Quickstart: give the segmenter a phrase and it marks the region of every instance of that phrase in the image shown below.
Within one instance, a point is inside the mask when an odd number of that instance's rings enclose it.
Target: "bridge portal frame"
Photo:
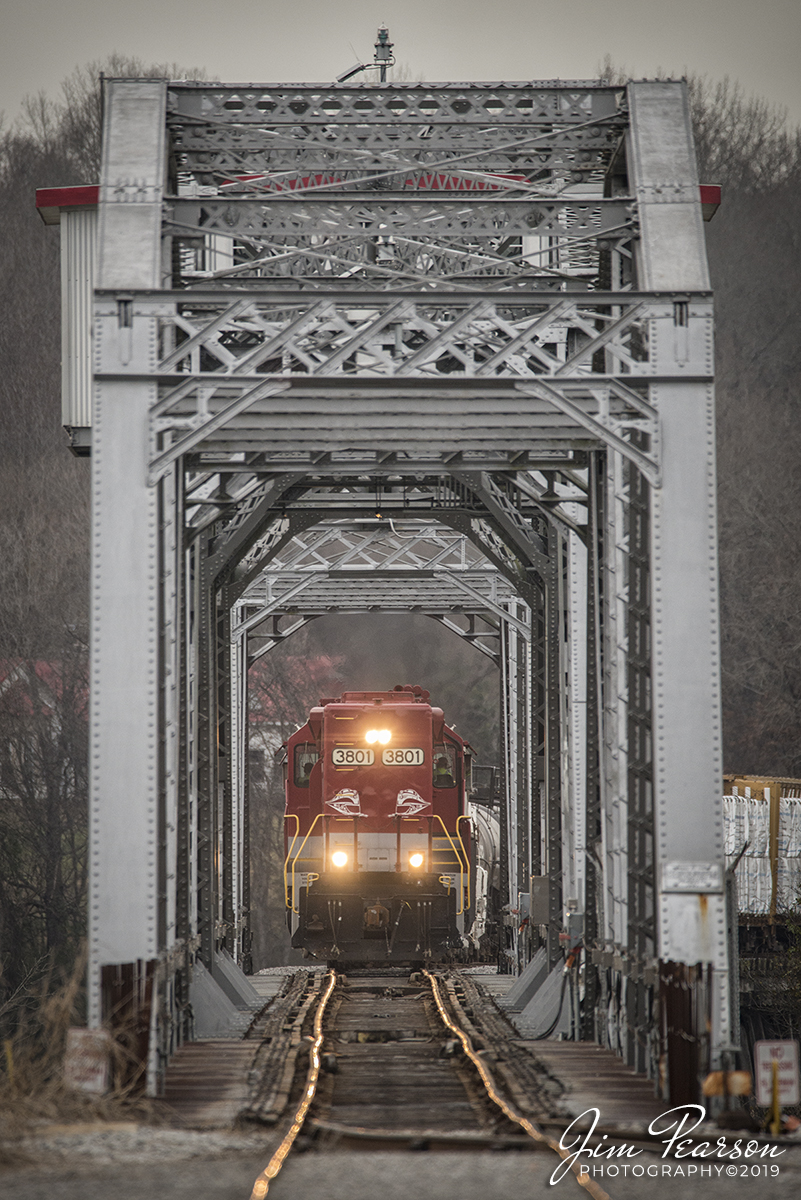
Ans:
[[[653,1065],[648,1024],[661,961],[714,966],[712,1060],[730,1041],[722,837],[711,302],[684,85],[667,82],[632,84],[624,92],[592,85],[419,85],[397,88],[248,88],[114,79],[107,82],[94,303],[90,987],[91,1021],[103,1020],[103,971],[121,963],[154,963],[160,1021],[177,966],[197,954],[213,969],[215,948],[248,900],[231,873],[245,862],[244,764],[241,707],[247,649],[231,635],[231,612],[275,552],[314,521],[297,499],[317,490],[341,517],[342,479],[364,503],[379,479],[410,489],[397,511],[420,518],[433,487],[448,498],[442,521],[474,541],[520,597],[498,624],[504,680],[507,880],[542,870],[550,878],[549,958],[555,963],[564,919],[563,856],[573,856],[571,886],[584,887],[596,1014],[584,1024],[640,1068]],[[228,187],[257,164],[266,111],[275,130],[276,161],[301,198]],[[267,283],[234,263],[225,234],[291,263],[287,276]],[[326,221],[375,249],[356,288],[353,247],[300,240]],[[174,287],[175,256],[202,245],[209,277]],[[324,144],[332,128],[350,159],[349,191],[321,173],[333,169]],[[607,284],[587,292],[580,249],[600,243]],[[432,194],[430,180],[442,163],[467,183],[457,198]],[[537,148],[545,185],[519,181],[520,145]],[[413,195],[398,190],[398,166],[423,137]],[[314,181],[298,174],[297,125],[309,133]],[[588,187],[609,144],[603,196],[563,182],[581,176]],[[361,176],[353,170],[369,106],[374,138]],[[255,348],[232,353],[222,334],[248,332]],[[526,139],[502,129],[522,115],[537,127]],[[471,155],[493,159],[490,179],[464,167]],[[580,501],[562,501],[553,481],[580,487]],[[483,136],[483,151],[465,149],[464,129]],[[563,352],[538,338],[566,330]],[[502,239],[521,241],[499,265]],[[386,265],[392,244],[413,248]],[[395,187],[366,192],[382,175]],[[431,367],[447,352],[449,374]],[[220,733],[230,764],[220,769]]]

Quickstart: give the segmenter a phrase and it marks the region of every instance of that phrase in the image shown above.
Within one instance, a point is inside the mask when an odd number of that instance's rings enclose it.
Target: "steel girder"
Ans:
[[[197,951],[211,968],[221,942],[241,954],[247,939],[245,681],[247,660],[323,610],[364,607],[366,580],[380,607],[415,606],[501,659],[505,722],[504,878],[520,892],[532,872],[550,876],[549,959],[557,961],[566,899],[587,911],[587,997],[599,997],[594,1029],[640,1066],[654,1067],[637,1049],[653,993],[656,958],[715,965],[714,1045],[728,1040],[719,794],[711,305],[683,85],[539,84],[267,87],[108,81],[95,300],[93,449],[92,1021],[100,1020],[98,970],[103,963],[156,959],[158,992]],[[376,511],[398,528],[377,549]]]
[[[264,620],[285,614],[313,616],[332,611],[422,611],[434,617],[460,613],[496,620],[506,619],[504,606],[516,598],[515,588],[461,535],[433,526],[401,519],[397,523],[376,518],[374,527],[355,528],[349,523],[330,521],[316,525],[307,535],[296,537],[284,551],[261,563],[258,575],[236,603],[233,636],[257,629]]]
[[[329,190],[341,181],[372,188],[400,179],[413,188],[452,188],[457,185],[481,191],[524,185],[548,196],[568,183],[596,177],[603,171],[627,125],[620,104],[620,90],[588,81],[566,85],[506,84],[354,86],[248,86],[237,91],[226,85],[170,88],[168,104],[175,181],[201,189],[234,190],[245,174],[252,190],[310,190],[321,173]]]

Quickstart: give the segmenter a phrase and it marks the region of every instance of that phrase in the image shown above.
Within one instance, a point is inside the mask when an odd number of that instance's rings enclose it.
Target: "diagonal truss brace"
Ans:
[[[311,622],[316,617],[304,615],[296,619],[293,624],[280,631],[273,630],[269,635],[265,635],[267,640],[260,647],[252,648],[250,637],[246,641],[247,649],[247,663],[248,669],[256,661]]]
[[[198,426],[156,457],[151,458],[147,484],[152,487],[157,484],[174,462],[184,455],[189,453],[210,434],[225,426],[228,422],[258,401],[289,390],[289,385],[267,381],[251,388],[226,406],[215,415],[207,418],[198,418],[199,422]]]
[[[561,412],[594,435],[608,447],[617,451],[636,466],[655,489],[661,487],[661,472],[658,458],[647,454],[625,440],[595,418],[584,412],[581,408],[555,389],[544,383],[539,383],[535,385],[518,384],[517,389],[525,394],[545,399]],[[652,421],[655,427],[650,430],[652,440],[658,447],[658,426]]]
[[[501,669],[501,658],[499,649],[494,649],[485,643],[490,639],[497,641],[501,638],[501,625],[496,626],[490,618],[482,615],[480,619],[491,627],[485,630],[464,629],[454,620],[442,614],[426,614],[431,618],[490,659],[497,668]],[[467,616],[468,623],[472,624],[471,616]]]
[[[547,571],[547,556],[541,548],[541,539],[499,488],[488,472],[473,473],[453,471],[453,477],[463,484],[485,507],[488,515],[493,519],[523,559],[544,579]]]
[[[234,623],[231,634],[232,640],[256,627],[267,618],[290,609],[294,611],[298,607],[295,602],[300,594],[330,581],[342,582],[343,576],[335,569],[313,569],[289,586],[286,591],[265,602],[261,602],[257,610],[245,618]],[[433,583],[442,585],[446,594],[452,594],[455,587],[471,599],[477,613],[492,613],[497,619],[510,622],[518,627],[518,632],[525,637],[529,636],[526,626],[517,622],[504,606],[462,578],[457,571],[439,570],[426,575]],[[379,584],[384,577],[396,582],[400,577],[411,583],[420,577],[420,571],[385,572],[378,568],[368,574]],[[425,601],[421,594],[419,598],[425,608]],[[358,573],[361,579],[368,573]]]
[[[252,504],[249,512],[215,544],[211,565],[215,577],[224,571],[232,569],[263,535],[274,517],[274,509],[299,477],[294,474],[283,474],[272,479],[266,489]]]
[[[488,599],[480,592],[472,587],[464,580],[459,578],[457,574],[435,574],[435,579],[456,587],[480,603],[501,620],[514,626],[522,637],[526,640],[530,640],[531,632],[529,628],[525,623],[520,621],[502,606]]]

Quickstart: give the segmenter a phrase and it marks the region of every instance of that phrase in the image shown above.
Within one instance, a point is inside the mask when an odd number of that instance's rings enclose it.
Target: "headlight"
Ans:
[[[345,852],[340,850],[334,852],[332,855],[332,862],[335,867],[341,868],[346,866],[348,862],[348,854]]]
[[[417,852],[411,854],[409,857],[409,863],[410,867],[417,869],[423,865],[424,861],[424,854]]]
[[[391,731],[385,729],[383,730],[371,730],[366,733],[365,739],[368,744],[374,744],[376,741],[383,745],[387,745],[391,739]]]

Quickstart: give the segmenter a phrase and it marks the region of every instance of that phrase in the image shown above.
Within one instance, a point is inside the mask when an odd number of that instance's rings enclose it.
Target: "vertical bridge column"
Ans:
[[[640,286],[651,291],[673,293],[673,321],[652,321],[654,372],[671,379],[651,387],[651,401],[660,412],[662,484],[652,495],[652,586],[655,849],[657,864],[659,958],[663,961],[710,964],[714,967],[712,1052],[730,1041],[722,811],[714,402],[711,384],[701,380],[712,375],[712,304],[682,299],[681,289],[701,291],[709,288],[696,173],[685,89],[678,83],[630,84],[632,166],[642,227]]]
[[[566,665],[563,673],[568,682],[564,692],[563,732],[562,743],[565,760],[563,768],[564,788],[562,803],[563,852],[563,899],[566,909],[575,900],[577,913],[586,915],[585,891],[586,883],[586,854],[587,834],[586,823],[588,762],[587,755],[587,635],[588,552],[579,535],[571,529],[566,536],[567,573],[565,602],[567,607]],[[578,505],[573,505],[571,515],[578,517]]]
[[[148,486],[148,411],[156,385],[142,378],[156,369],[155,317],[137,315],[135,302],[125,297],[125,289],[159,287],[160,271],[166,84],[116,81],[107,86],[102,175],[99,202],[98,289],[116,289],[117,296],[99,295],[96,304],[95,356],[98,375],[93,408],[92,507],[90,843],[90,1025],[97,1026],[102,1020],[101,968],[153,960],[158,950],[158,717],[159,575],[156,491]]]

